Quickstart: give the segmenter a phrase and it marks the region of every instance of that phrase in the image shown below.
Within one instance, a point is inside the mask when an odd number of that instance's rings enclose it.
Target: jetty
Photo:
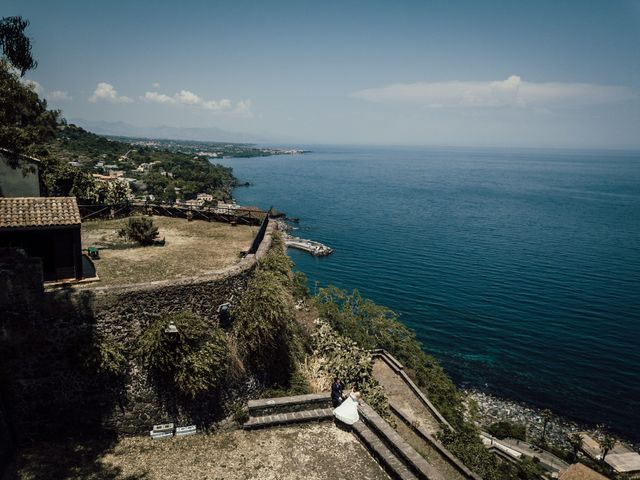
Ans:
[[[310,240],[297,237],[291,236],[285,233],[284,236],[285,245],[290,248],[295,248],[307,252],[314,256],[325,256],[330,255],[333,251],[333,249],[321,243]]]
[[[292,228],[285,220],[286,216],[283,212],[275,221],[278,227],[278,230],[282,232],[286,247],[298,249],[306,252],[314,256],[325,256],[330,255],[334,250],[328,246],[318,242],[290,235]],[[299,223],[299,219],[295,218],[296,219],[286,219],[290,222]],[[269,211],[270,216],[272,214],[273,206]]]

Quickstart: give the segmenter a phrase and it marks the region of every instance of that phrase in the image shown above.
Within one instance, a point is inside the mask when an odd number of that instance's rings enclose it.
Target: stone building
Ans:
[[[81,219],[75,197],[17,197],[15,198],[0,198],[0,247],[9,247],[21,249],[29,256],[41,259],[44,281],[51,281],[81,279],[83,275],[83,264],[81,240]]]

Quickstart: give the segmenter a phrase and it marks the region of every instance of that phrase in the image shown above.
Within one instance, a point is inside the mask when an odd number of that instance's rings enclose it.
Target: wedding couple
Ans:
[[[331,388],[331,396],[334,408],[333,414],[337,419],[346,424],[351,425],[359,420],[358,407],[361,395],[357,386],[354,384],[351,390],[348,394],[343,394],[343,386],[338,378],[334,378]]]

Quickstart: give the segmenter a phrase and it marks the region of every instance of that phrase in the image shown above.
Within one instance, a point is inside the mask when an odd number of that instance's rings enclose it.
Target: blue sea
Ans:
[[[402,322],[415,330],[426,351],[437,358],[456,383],[551,410],[578,422],[609,425],[615,432],[640,442],[640,152],[428,148],[322,147],[307,154],[224,160],[240,179],[253,185],[234,190],[238,203],[266,208],[273,206],[300,220],[298,235],[328,244],[336,251],[329,257],[315,258],[299,251],[289,251],[298,268],[308,275],[312,287],[333,284],[344,289],[359,289],[363,295],[400,313]]]

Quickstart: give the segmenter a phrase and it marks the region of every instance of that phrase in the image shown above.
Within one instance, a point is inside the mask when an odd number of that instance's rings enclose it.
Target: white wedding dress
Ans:
[[[358,396],[353,392],[332,412],[337,419],[346,424],[351,425],[359,420],[358,407]]]

